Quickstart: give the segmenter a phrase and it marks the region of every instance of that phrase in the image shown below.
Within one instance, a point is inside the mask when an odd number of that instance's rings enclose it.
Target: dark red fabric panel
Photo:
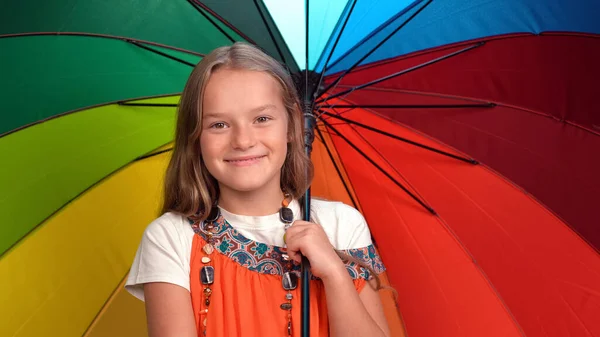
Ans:
[[[472,165],[403,143],[375,133],[346,125],[334,126],[401,182],[408,185],[439,213],[439,218],[430,214],[338,137],[332,137],[353,185],[366,218],[377,242],[393,285],[399,292],[399,307],[406,322],[408,335],[412,337],[447,336],[520,336],[519,326],[527,337],[579,337],[600,335],[600,322],[595,318],[600,311],[600,256],[565,224],[527,194],[483,165]],[[453,151],[393,122],[358,109],[343,115],[376,128],[448,151]]]
[[[522,35],[484,40],[484,45],[443,61],[381,83],[376,87],[404,89],[447,94],[493,101],[523,107],[552,115],[559,119],[565,119],[600,132],[600,116],[598,104],[598,98],[600,94],[600,36],[584,35],[549,35],[540,36]],[[346,85],[354,85],[366,83],[370,81],[459,50],[476,43],[475,42],[440,48],[424,53],[415,54],[357,69],[345,77],[341,84]]]
[[[600,76],[600,58],[600,37],[551,36],[523,36],[489,41],[484,46],[417,71],[380,83],[373,87],[357,90],[346,97],[353,104],[457,104],[474,103],[470,100],[451,98],[456,96],[500,103],[494,108],[460,109],[374,109],[379,113],[425,133],[481,161],[523,188],[561,217],[596,248],[600,248],[600,229],[597,211],[600,199],[600,136],[569,124],[558,121],[554,117],[575,121],[591,128],[600,123],[600,109],[595,101],[600,95],[600,86],[594,83]],[[462,48],[458,46],[392,62],[384,62],[347,76],[338,90],[381,77]],[[538,113],[509,107],[513,105],[533,109]]]

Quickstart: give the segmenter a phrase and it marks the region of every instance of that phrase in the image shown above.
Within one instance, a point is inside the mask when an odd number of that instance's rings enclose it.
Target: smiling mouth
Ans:
[[[235,159],[228,160],[224,160],[225,162],[234,164],[239,165],[245,165],[254,163],[263,158],[267,156],[265,155],[263,155],[261,156],[247,157]]]

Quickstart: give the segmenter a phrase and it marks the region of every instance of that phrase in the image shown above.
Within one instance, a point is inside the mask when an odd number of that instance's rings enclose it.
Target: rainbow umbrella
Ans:
[[[317,172],[311,194],[344,201],[362,210],[387,269],[382,278],[398,292],[381,291],[393,336],[553,336],[600,336],[600,233],[596,212],[600,199],[600,116],[595,100],[600,94],[596,81],[600,76],[599,1],[367,0],[297,1],[260,0],[200,1],[79,1],[57,0],[44,2],[8,1],[0,9],[0,97],[4,103],[0,115],[0,290],[0,336],[146,336],[143,305],[122,289],[143,229],[158,215],[162,178],[172,147],[175,107],[192,66],[214,48],[243,40],[257,45],[287,66],[295,77],[307,110],[317,118],[312,156]]]

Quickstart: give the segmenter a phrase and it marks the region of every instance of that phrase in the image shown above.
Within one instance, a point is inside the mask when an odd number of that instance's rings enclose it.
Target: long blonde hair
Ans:
[[[205,220],[212,206],[219,196],[218,182],[210,175],[202,159],[200,148],[203,97],[206,85],[212,73],[221,68],[258,71],[264,72],[272,76],[280,84],[283,102],[288,114],[288,132],[290,136],[287,148],[287,154],[282,168],[281,181],[281,189],[296,199],[300,199],[311,184],[313,176],[313,165],[304,150],[304,130],[303,117],[296,89],[290,75],[281,64],[256,47],[246,43],[239,42],[232,45],[215,49],[198,63],[190,75],[183,91],[177,113],[177,120],[174,149],[166,172],[162,212],[175,212],[199,220]]]

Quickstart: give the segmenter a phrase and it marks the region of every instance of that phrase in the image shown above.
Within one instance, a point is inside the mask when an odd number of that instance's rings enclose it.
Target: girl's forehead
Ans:
[[[267,73],[258,71],[240,70],[220,69],[211,75],[206,85],[202,101],[204,113],[213,114],[225,113],[234,111],[238,112],[242,111],[252,113],[272,109],[278,110],[284,106],[281,86],[277,80]]]

